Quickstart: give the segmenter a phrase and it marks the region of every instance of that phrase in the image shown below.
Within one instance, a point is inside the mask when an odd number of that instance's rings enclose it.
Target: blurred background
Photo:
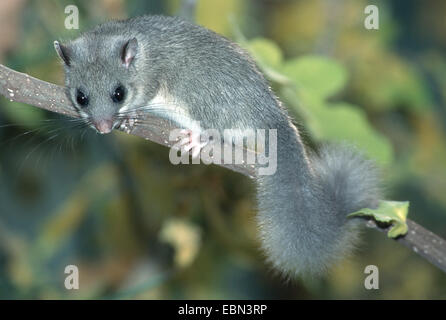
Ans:
[[[134,299],[298,299],[411,299],[446,299],[446,275],[414,253],[378,232],[367,230],[355,255],[334,267],[325,278],[286,282],[265,263],[256,238],[254,185],[246,177],[215,166],[173,166],[168,159],[168,149],[120,132],[101,136],[58,115],[0,98],[0,298],[79,299],[101,298]],[[310,146],[325,141],[348,141],[355,144],[378,162],[383,169],[388,200],[410,200],[409,218],[446,238],[446,93],[446,1],[374,1],[352,0],[279,1],[201,0],[190,17],[199,23],[234,40],[251,52],[272,83],[273,87],[305,132],[305,139]],[[72,39],[81,31],[112,18],[123,18],[144,14],[183,14],[181,1],[139,1],[105,0],[95,1],[17,0],[0,2],[0,63],[50,82],[63,83],[63,71],[53,49],[52,41]],[[80,269],[80,289],[68,291],[64,288],[65,266],[74,264]],[[380,290],[364,289],[364,268],[371,264],[379,267]],[[80,30],[66,30],[64,9],[69,3],[79,7]],[[379,6],[379,30],[366,30],[364,9],[369,3]]]

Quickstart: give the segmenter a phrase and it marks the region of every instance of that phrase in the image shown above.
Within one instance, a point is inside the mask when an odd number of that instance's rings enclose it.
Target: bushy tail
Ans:
[[[287,276],[295,277],[304,274],[320,274],[336,261],[348,254],[354,246],[359,230],[358,222],[347,218],[348,214],[363,208],[377,206],[380,195],[377,170],[372,161],[366,159],[353,148],[345,145],[327,145],[321,148],[318,154],[308,156],[309,173],[302,172],[301,154],[289,146],[279,145],[278,155],[279,159],[276,175],[259,177],[258,196],[259,212],[257,218],[260,228],[262,247],[273,266]]]

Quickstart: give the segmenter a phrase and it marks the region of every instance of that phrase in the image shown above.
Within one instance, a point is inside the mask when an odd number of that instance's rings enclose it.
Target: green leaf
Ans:
[[[347,74],[343,66],[334,60],[325,57],[317,56],[306,56],[286,61],[281,69],[282,73],[292,79],[297,87],[307,91],[310,91],[324,98],[328,97],[336,93],[345,86],[347,79]]]
[[[330,141],[347,141],[364,150],[371,157],[383,164],[387,164],[391,163],[393,156],[393,150],[391,145],[387,139],[371,127],[365,114],[360,108],[346,103],[337,103],[335,104],[324,104],[315,106],[311,109],[318,121],[320,129],[320,134],[322,139]]]
[[[247,44],[247,49],[253,56],[256,61],[260,64],[265,65],[276,68],[280,66],[283,58],[282,53],[280,49],[273,41],[263,38],[257,38],[250,40]]]
[[[385,165],[391,163],[393,159],[393,150],[389,141],[372,127],[369,123],[365,113],[358,107],[345,103],[339,103],[335,104],[326,102],[326,98],[342,89],[346,83],[347,75],[345,68],[334,60],[320,56],[306,56],[295,59],[284,61],[280,48],[272,41],[262,38],[258,38],[242,43],[247,50],[251,53],[270,80],[282,84],[281,93],[296,110],[305,120],[308,129],[317,140],[340,141],[346,141],[364,150],[368,156],[375,159],[381,164]]]
[[[292,83],[285,75],[280,72],[280,70],[283,60],[283,55],[281,50],[273,41],[263,38],[256,38],[249,41],[242,41],[241,43],[246,50],[252,55],[254,59],[265,74],[267,78],[274,82],[285,85]]]
[[[382,165],[386,165],[392,162],[393,158],[393,150],[392,146],[388,140],[371,126],[363,110],[356,106],[346,103],[327,103],[322,98],[315,94],[304,90],[300,90],[298,95],[292,88],[284,88],[280,94],[287,99],[289,105],[297,111],[305,121],[306,127],[309,132],[316,140],[323,141],[341,142],[345,141],[356,146],[361,150],[364,150],[367,156],[374,159]]]
[[[379,206],[375,209],[365,208],[357,211],[348,215],[348,217],[360,216],[364,216],[371,217],[376,221],[393,225],[388,232],[388,237],[393,238],[407,234],[408,228],[406,223],[407,213],[408,215],[409,201],[402,202],[394,201],[380,201]]]

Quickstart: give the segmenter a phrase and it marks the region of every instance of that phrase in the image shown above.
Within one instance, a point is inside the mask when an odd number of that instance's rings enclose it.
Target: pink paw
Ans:
[[[198,156],[201,150],[207,143],[208,142],[202,142],[201,140],[200,133],[192,131],[193,130],[184,129],[179,132],[185,137],[180,138],[180,145],[182,149],[186,152],[188,152],[192,149],[192,157],[195,158]]]

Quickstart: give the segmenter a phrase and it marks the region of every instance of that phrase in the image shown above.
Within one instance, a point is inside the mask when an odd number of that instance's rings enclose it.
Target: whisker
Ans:
[[[21,165],[19,167],[18,172],[22,172],[21,171],[25,163],[34,152],[43,144],[55,138],[58,134],[57,132],[57,134],[53,135],[41,142],[30,151],[27,155],[23,161],[22,159]]]

